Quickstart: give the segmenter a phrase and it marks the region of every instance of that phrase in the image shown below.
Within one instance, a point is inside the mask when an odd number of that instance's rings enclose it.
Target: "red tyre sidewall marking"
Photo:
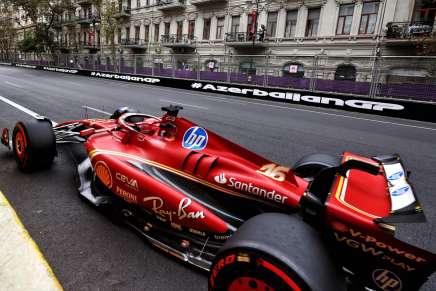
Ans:
[[[301,288],[296,284],[294,280],[293,280],[284,272],[280,269],[274,265],[262,259],[259,259],[258,263],[278,276],[295,291],[301,291]]]
[[[232,282],[228,288],[228,291],[245,291],[262,290],[266,290],[275,291],[275,289],[271,287],[262,280],[257,278],[249,277],[241,277],[237,278]],[[255,283],[257,287],[253,289],[250,285],[250,283]]]

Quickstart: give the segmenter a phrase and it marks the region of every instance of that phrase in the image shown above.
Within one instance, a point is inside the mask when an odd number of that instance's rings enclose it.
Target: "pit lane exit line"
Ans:
[[[27,231],[7,199],[0,190],[0,237],[5,238],[0,241],[0,265],[3,269],[0,273],[1,290],[17,291],[25,290],[28,291],[62,291],[63,289],[48,263],[36,244]]]

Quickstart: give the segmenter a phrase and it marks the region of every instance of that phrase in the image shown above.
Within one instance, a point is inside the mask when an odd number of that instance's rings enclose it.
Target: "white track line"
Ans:
[[[31,116],[36,119],[40,119],[44,117],[41,115],[29,109],[6,98],[2,96],[0,96],[0,101],[2,101],[25,113]],[[57,124],[56,122],[52,121],[53,126],[56,126]]]
[[[209,108],[201,106],[188,104],[179,102],[179,101],[172,100],[166,99],[159,99],[160,101],[174,103],[177,105],[183,105],[188,107],[199,108],[197,109],[209,110]]]
[[[4,83],[9,85],[15,87],[22,89],[25,87],[19,85],[12,82],[6,81],[4,81]]]
[[[111,113],[98,109],[92,107],[86,106],[82,106],[82,108],[88,109],[96,112],[108,115],[112,115]]]

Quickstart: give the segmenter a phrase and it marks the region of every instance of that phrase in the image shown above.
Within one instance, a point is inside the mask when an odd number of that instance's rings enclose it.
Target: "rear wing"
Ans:
[[[403,164],[399,155],[394,155],[373,157],[372,159],[377,162],[383,170],[388,186],[388,190],[391,202],[391,213],[388,217],[379,218],[374,221],[377,223],[401,223],[424,222],[426,221],[424,213],[413,188],[413,187],[408,180],[409,173],[405,171]]]

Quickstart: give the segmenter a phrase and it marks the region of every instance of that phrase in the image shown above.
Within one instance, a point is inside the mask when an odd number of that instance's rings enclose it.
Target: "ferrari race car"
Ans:
[[[198,125],[178,116],[181,106],[163,107],[164,115],[160,117],[139,113],[126,107],[118,109],[109,119],[84,119],[55,124],[43,117],[32,122],[18,122],[10,135],[8,128],[3,130],[2,143],[14,152],[19,169],[28,172],[51,167],[60,144],[67,144],[77,164],[79,194],[103,212],[129,225],[154,246],[166,253],[203,270],[209,271],[209,290],[387,290],[391,291],[417,290],[435,270],[436,258],[434,254],[401,241],[394,236],[397,224],[425,221],[425,217],[399,155],[387,155],[367,158],[346,151],[338,158],[320,153],[303,157],[291,168],[284,167],[257,155]]]

